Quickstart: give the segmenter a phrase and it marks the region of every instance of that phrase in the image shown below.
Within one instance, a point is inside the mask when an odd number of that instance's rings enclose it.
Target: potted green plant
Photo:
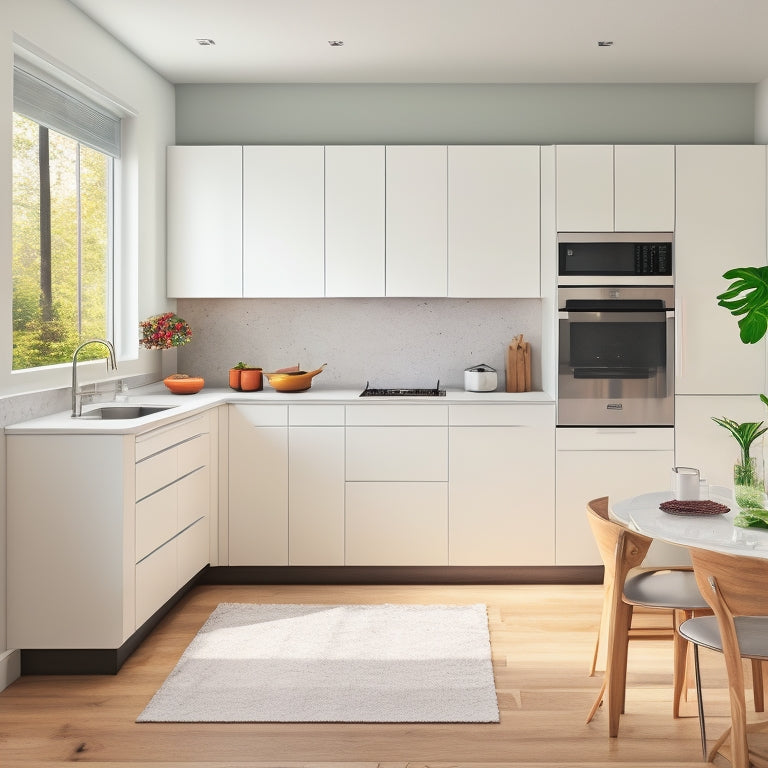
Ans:
[[[262,367],[252,367],[244,362],[240,361],[229,370],[229,386],[236,391],[258,391],[263,389]]]
[[[751,448],[756,439],[768,431],[762,422],[748,422],[738,423],[731,419],[712,417],[713,421],[728,430],[735,437],[740,449],[739,461],[734,465],[734,493],[737,504],[743,509],[759,509],[765,507],[765,498],[763,469],[761,457],[751,455]],[[764,401],[766,396],[761,396]]]

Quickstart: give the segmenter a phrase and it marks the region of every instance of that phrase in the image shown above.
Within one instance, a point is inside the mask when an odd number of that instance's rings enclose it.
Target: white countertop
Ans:
[[[415,403],[431,405],[472,404],[554,404],[554,397],[544,392],[509,393],[503,392],[468,392],[458,389],[447,389],[445,397],[359,397],[362,388],[350,389],[334,389],[315,386],[305,392],[293,393],[279,393],[266,384],[261,392],[238,392],[228,388],[205,388],[198,393],[190,395],[175,395],[169,392],[161,381],[147,386],[131,390],[115,402],[101,402],[83,406],[83,414],[100,407],[126,405],[175,406],[168,410],[134,419],[104,419],[72,418],[69,410],[6,426],[5,434],[134,434],[175,421],[211,407],[228,403],[296,404],[329,403],[348,404]]]

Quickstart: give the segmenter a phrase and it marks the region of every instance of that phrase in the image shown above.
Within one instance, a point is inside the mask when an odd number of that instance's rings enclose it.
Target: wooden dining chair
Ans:
[[[731,725],[711,749],[707,758],[710,763],[719,754],[729,761],[732,768],[768,768],[768,721],[747,725],[745,686],[742,658],[751,658],[756,709],[762,710],[762,661],[768,660],[768,558],[728,554],[707,550],[690,548],[691,558],[695,575],[701,592],[714,611],[715,630],[711,617],[694,618],[682,624],[679,630],[682,635],[699,645],[722,651],[725,661],[729,690]],[[696,655],[697,694],[703,734],[703,715],[697,652]]]
[[[604,564],[604,602],[603,615],[607,617],[608,629],[608,647],[606,668],[603,684],[587,718],[587,724],[592,720],[607,692],[608,706],[609,736],[617,737],[620,714],[624,713],[628,646],[634,606],[641,606],[673,612],[675,630],[684,619],[692,617],[696,611],[709,611],[708,605],[700,593],[691,568],[659,569],[648,570],[634,576],[628,576],[631,570],[640,566],[652,542],[650,538],[629,529],[609,518],[607,496],[590,500],[587,505],[587,517]],[[674,634],[673,693],[673,716],[678,717],[686,680],[687,641],[676,630]]]

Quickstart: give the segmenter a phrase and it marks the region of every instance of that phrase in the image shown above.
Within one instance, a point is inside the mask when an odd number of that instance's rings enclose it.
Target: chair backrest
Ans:
[[[768,558],[726,554],[709,550],[690,548],[694,571],[700,591],[713,610],[718,622],[728,678],[731,715],[731,761],[733,768],[749,768],[749,758],[746,731],[746,711],[743,670],[734,620],[734,616],[768,616],[768,595],[765,588],[768,583]]]
[[[617,522],[610,519],[608,509],[608,496],[594,499],[588,502],[586,507],[587,517],[605,567],[605,584],[614,583],[622,589],[628,573],[631,569],[640,565],[645,557],[652,542],[652,539],[629,529]]]

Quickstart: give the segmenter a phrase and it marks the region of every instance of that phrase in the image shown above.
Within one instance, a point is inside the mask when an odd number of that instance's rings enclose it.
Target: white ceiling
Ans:
[[[768,0],[70,0],[172,83],[673,83],[754,83],[768,77]],[[196,38],[213,38],[215,46],[201,47]],[[598,40],[614,41],[613,47],[598,47]],[[343,47],[330,47],[329,40],[344,40]]]

